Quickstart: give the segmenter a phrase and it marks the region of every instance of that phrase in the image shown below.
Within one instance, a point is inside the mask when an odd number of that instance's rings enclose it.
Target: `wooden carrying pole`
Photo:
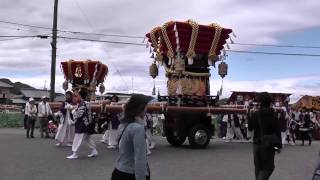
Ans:
[[[152,104],[147,106],[147,112],[150,113],[158,114],[165,113],[182,113],[186,112],[191,113],[202,113],[221,114],[245,114],[247,113],[247,109],[243,107],[244,108],[236,107],[187,107],[169,106],[156,104],[154,105]],[[110,105],[99,103],[91,103],[90,105],[92,112],[101,113],[107,112],[120,113],[124,110],[122,105]],[[61,103],[50,103],[51,108],[54,112],[59,110]]]

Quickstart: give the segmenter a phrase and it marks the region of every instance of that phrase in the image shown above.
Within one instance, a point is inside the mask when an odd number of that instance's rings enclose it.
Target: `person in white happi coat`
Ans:
[[[35,100],[31,97],[29,98],[29,102],[26,107],[26,114],[28,115],[27,122],[27,132],[26,137],[29,138],[29,137],[33,138],[34,138],[34,130],[36,118],[37,110],[37,108],[35,104]],[[31,135],[29,136],[29,133],[31,129]]]
[[[320,127],[320,123],[318,122],[316,113],[311,111],[309,112],[311,121],[318,127]]]
[[[237,114],[233,114],[233,119],[234,125],[233,130],[235,135],[238,140],[243,140],[244,138],[240,128],[241,128],[241,125],[239,116]]]
[[[27,129],[27,125],[28,113],[28,109],[27,109],[29,105],[29,101],[27,100],[25,105],[24,112],[25,116],[24,117],[24,129]]]
[[[89,100],[88,91],[87,89],[82,88],[79,92],[79,94],[81,98],[79,103],[78,104],[77,108],[72,111],[73,116],[75,123],[75,134],[72,146],[72,155],[68,156],[67,159],[77,159],[78,157],[78,151],[83,141],[84,142],[85,142],[91,150],[91,152],[88,156],[89,158],[94,157],[98,155],[98,150],[97,152],[95,141],[91,138],[91,134],[95,133],[94,132],[94,124],[92,118],[91,110],[90,107],[90,103],[86,100]]]
[[[99,141],[106,144],[108,144],[109,140],[109,126],[110,122],[107,115],[108,114],[107,112],[104,117],[105,118],[105,122],[100,126],[103,128],[107,127],[106,128],[106,129],[103,135],[101,140]],[[109,106],[111,102],[111,97],[106,97],[105,102],[106,100],[106,108],[108,104]],[[106,110],[104,111],[106,112]]]
[[[73,93],[71,91],[67,91],[66,94],[66,101],[61,105],[60,109],[56,114],[56,116],[58,116],[60,120],[60,121],[57,133],[55,137],[55,141],[56,140],[59,142],[55,145],[58,146],[66,145],[68,146],[72,146],[72,143],[74,138],[75,130],[73,117],[71,111],[76,108],[72,104],[72,97]]]
[[[232,116],[229,114],[224,116],[228,116],[227,131],[226,138],[226,142],[231,142],[233,139],[235,134],[234,131],[234,122]]]
[[[47,101],[48,99],[45,95],[44,97],[43,95],[42,100],[38,105],[38,115],[40,126],[40,130],[41,138],[43,138],[44,137],[43,133],[45,133],[45,139],[46,138],[50,138],[49,134],[48,133],[48,119],[49,115],[52,115],[52,112],[49,103]]]

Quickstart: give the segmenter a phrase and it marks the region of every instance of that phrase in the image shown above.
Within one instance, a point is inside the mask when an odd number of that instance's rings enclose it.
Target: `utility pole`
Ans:
[[[52,36],[52,40],[51,45],[52,49],[51,66],[51,75],[50,92],[50,100],[53,101],[54,101],[55,93],[55,75],[56,65],[56,61],[57,37],[57,25],[58,7],[58,0],[54,0],[54,14],[53,21]]]

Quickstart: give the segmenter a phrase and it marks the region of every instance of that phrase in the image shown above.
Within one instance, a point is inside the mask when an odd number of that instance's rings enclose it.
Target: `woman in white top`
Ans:
[[[59,142],[55,145],[58,146],[66,145],[68,146],[72,146],[72,142],[74,138],[75,130],[73,117],[71,112],[76,107],[71,104],[72,100],[72,95],[74,94],[70,91],[67,91],[66,94],[66,101],[61,105],[60,109],[61,110],[55,114],[59,117],[60,121],[57,133],[55,137],[55,141],[56,140]]]

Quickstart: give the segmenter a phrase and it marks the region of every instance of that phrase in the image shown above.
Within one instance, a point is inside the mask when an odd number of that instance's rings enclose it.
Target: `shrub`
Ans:
[[[24,114],[20,113],[0,113],[0,128],[10,128],[19,127],[23,127],[23,124]]]

